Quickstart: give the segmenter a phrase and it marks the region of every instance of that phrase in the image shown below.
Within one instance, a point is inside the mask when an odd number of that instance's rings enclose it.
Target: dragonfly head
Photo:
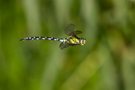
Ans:
[[[85,45],[86,43],[86,39],[82,38],[81,37],[80,42],[81,45]]]

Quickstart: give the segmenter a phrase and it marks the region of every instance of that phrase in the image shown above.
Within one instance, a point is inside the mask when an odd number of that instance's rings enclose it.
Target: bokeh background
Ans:
[[[135,0],[0,0],[0,90],[135,90]],[[62,50],[59,47],[59,42],[51,41],[28,41],[20,42],[19,39],[28,36],[44,36],[63,37],[67,37],[64,33],[64,28],[70,24],[75,24],[77,29],[82,31],[84,33],[78,36],[87,38],[87,44],[83,46],[70,47],[66,49]]]

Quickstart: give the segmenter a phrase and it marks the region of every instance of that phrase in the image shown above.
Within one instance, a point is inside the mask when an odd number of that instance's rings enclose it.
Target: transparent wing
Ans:
[[[71,34],[73,33],[75,29],[75,25],[73,24],[68,25],[65,29],[65,34],[69,35],[73,35]]]
[[[65,29],[65,34],[69,35],[70,36],[76,36],[77,34],[81,34],[82,32],[78,30],[75,30],[75,25],[73,24],[68,25]]]
[[[76,34],[81,34],[83,32],[81,31],[77,30],[73,32]]]
[[[59,47],[62,49],[66,48],[70,46],[68,43],[62,43],[64,42],[60,43]]]

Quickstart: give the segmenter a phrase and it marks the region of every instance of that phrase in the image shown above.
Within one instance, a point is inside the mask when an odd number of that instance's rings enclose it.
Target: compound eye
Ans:
[[[85,40],[81,39],[80,42],[81,45],[84,45],[85,44]]]
[[[86,44],[86,40],[83,40],[83,45]]]

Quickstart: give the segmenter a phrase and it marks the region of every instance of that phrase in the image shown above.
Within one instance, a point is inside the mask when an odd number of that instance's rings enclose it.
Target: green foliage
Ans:
[[[134,90],[135,86],[134,84],[135,82],[135,44],[135,1],[133,0],[1,0],[0,3],[0,90]],[[83,46],[72,47],[62,50],[59,49],[59,43],[50,41],[28,41],[20,42],[19,39],[23,37],[30,36],[47,36],[62,37],[66,37],[63,30],[67,25],[72,23],[75,24],[78,30],[80,30],[83,32],[82,37],[86,38],[87,44]]]

